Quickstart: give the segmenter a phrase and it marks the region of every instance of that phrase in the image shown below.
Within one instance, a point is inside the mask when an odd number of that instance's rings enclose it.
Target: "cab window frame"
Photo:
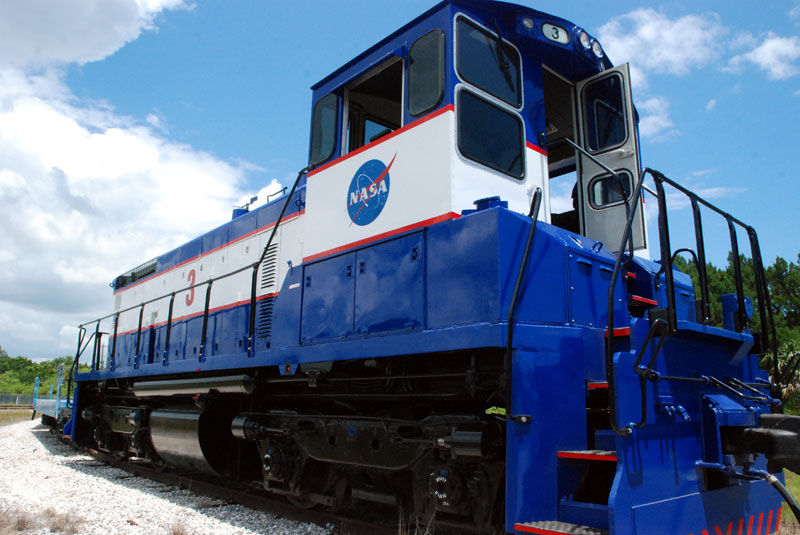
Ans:
[[[626,96],[623,90],[624,86],[624,79],[618,72],[612,72],[605,76],[600,77],[592,81],[582,88],[580,98],[580,106],[583,111],[582,126],[585,146],[588,152],[595,154],[607,152],[623,146],[627,143],[631,135],[627,113]],[[590,106],[587,100],[587,92],[593,87],[614,78],[619,82],[617,87],[620,107],[622,112],[619,121],[622,127],[624,134],[620,140],[601,146],[598,125],[598,109],[605,108],[612,113],[617,112],[607,101],[600,99],[593,99]]]
[[[344,86],[343,109],[341,132],[342,148],[342,155],[358,150],[403,127],[405,119],[405,111],[404,107],[405,95],[406,62],[404,57],[397,55],[390,55],[368,70],[360,75],[355,77]],[[380,117],[375,113],[374,108],[363,106],[353,94],[369,95],[369,93],[362,93],[355,90],[383,76],[390,76],[390,70],[397,68],[400,79],[398,84],[399,96],[397,100],[391,102],[396,108],[390,111],[397,113],[396,124],[393,124],[384,117]],[[392,131],[379,136],[372,141],[364,137],[366,132],[366,121],[382,125]]]
[[[590,179],[587,188],[587,195],[590,207],[597,211],[624,204],[627,199],[629,202],[633,194],[633,177],[626,169],[619,169],[614,172],[627,182],[623,184],[622,196],[619,199],[603,203],[596,202],[595,189],[599,183],[608,183],[616,179],[613,174],[603,173],[595,176]],[[627,184],[627,193],[625,187]]]
[[[518,181],[524,181],[526,177],[526,161],[525,124],[519,113],[507,104],[466,84],[460,84],[456,87],[455,96],[456,128],[456,145],[459,155],[469,161]],[[461,100],[465,95],[490,109],[492,108],[515,122],[518,127],[517,145],[520,150],[511,162],[519,166],[519,173],[514,173],[489,159],[481,158],[469,149],[464,142],[463,134],[469,132],[478,132],[476,128],[463,128],[463,122],[466,104]],[[498,121],[481,121],[480,124],[491,127],[497,126]],[[503,139],[497,135],[484,136],[484,139]]]
[[[447,46],[445,33],[440,28],[435,28],[416,39],[409,49],[407,64],[407,109],[410,116],[418,117],[436,108],[443,100],[445,93],[445,72],[447,61]],[[414,56],[415,50],[427,45],[433,38],[438,38],[433,44],[438,48],[434,59],[435,67],[435,73],[429,64],[425,64],[426,69],[420,72],[414,67],[415,63]],[[415,102],[418,92],[415,83],[420,79],[424,82],[435,82],[438,87],[438,95],[434,98],[427,98],[427,94],[422,95],[421,103]],[[436,79],[432,80],[435,75]]]
[[[312,113],[311,142],[310,141],[309,162],[312,165],[319,165],[332,159],[336,153],[339,130],[338,126],[339,120],[339,97],[333,93],[329,93],[319,99],[314,106]],[[326,109],[325,106],[333,102],[333,119],[332,123],[326,120],[322,115]],[[322,154],[322,150],[326,145],[326,141],[331,143],[330,149],[326,154]]]
[[[454,64],[455,72],[462,81],[489,94],[517,110],[522,110],[524,101],[523,91],[522,56],[514,44],[504,38],[496,32],[485,27],[463,13],[455,15],[454,28]],[[464,28],[463,24],[482,34],[488,42],[503,46],[500,52],[506,60],[514,60],[513,64],[516,69],[515,75],[511,78],[514,82],[513,94],[515,99],[506,98],[507,93],[495,90],[492,83],[485,84],[486,79],[482,80],[480,76],[475,76],[467,67],[471,65],[464,59],[467,55],[463,45],[467,41],[462,41]],[[506,57],[510,52],[514,53],[514,58]],[[497,49],[491,53],[497,54]],[[498,60],[491,60],[496,64]]]

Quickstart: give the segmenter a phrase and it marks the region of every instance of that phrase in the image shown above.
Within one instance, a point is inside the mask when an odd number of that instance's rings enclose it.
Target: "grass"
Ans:
[[[69,535],[77,535],[84,520],[73,513],[60,513],[49,507],[43,514],[35,516],[27,512],[11,509],[0,512],[0,535],[17,535],[31,533],[42,533],[42,529],[46,529],[45,533]]]
[[[0,535],[9,535],[23,533],[30,531],[36,528],[36,521],[30,514],[22,511],[7,510],[0,512]]]
[[[785,502],[782,507],[780,535],[800,535],[800,526]],[[784,470],[787,488],[792,495],[796,497],[800,496],[800,476],[788,470]]]
[[[189,532],[184,524],[182,519],[176,519],[170,526],[168,531],[168,535],[189,535]]]
[[[0,409],[0,427],[3,426],[13,424],[25,420],[31,420],[32,409]]]
[[[68,535],[74,535],[80,532],[80,527],[83,522],[81,518],[72,513],[60,513],[50,508],[45,511],[46,524],[51,533],[60,533]]]

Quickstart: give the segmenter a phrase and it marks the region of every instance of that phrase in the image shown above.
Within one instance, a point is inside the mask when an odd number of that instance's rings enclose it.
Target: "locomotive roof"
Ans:
[[[111,286],[116,291],[133,286],[158,274],[191,262],[223,246],[259,231],[263,231],[275,224],[288,194],[284,193],[267,203],[257,207],[244,214],[223,223],[217,227],[120,275],[112,281]],[[282,221],[297,216],[301,210],[300,204],[292,202],[289,207]],[[305,194],[305,178],[303,177],[294,196],[295,199],[302,199]]]
[[[440,15],[447,15],[449,21],[449,14],[458,10],[463,10],[471,14],[498,14],[502,20],[509,16],[530,15],[536,17],[543,17],[571,28],[576,25],[565,19],[521,5],[491,0],[444,0],[392,33],[334,71],[315,84],[310,87],[315,92],[322,89],[327,93],[352,79],[354,75],[362,72],[405,44],[404,36],[430,19]]]

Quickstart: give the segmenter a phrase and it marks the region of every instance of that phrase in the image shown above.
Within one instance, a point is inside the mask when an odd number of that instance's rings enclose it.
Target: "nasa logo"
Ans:
[[[387,202],[390,188],[390,180],[389,171],[393,164],[396,157],[396,153],[387,167],[381,160],[374,159],[367,161],[357,170],[350,183],[347,196],[347,209],[351,222],[361,226],[365,226],[371,223],[379,216]]]

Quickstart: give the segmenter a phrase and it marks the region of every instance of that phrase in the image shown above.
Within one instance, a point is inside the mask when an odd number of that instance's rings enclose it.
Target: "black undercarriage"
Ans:
[[[463,530],[493,532],[503,524],[505,468],[505,419],[495,405],[503,406],[502,351],[489,349],[480,351],[318,363],[300,366],[295,374],[282,376],[275,367],[236,371],[239,375],[160,376],[154,380],[134,379],[81,383],[80,390],[81,417],[75,432],[76,442],[122,457],[143,458],[164,467],[219,476],[228,479],[253,482],[301,507],[321,506],[337,510],[352,508],[365,501],[399,510],[403,521],[422,526],[451,526]]]

